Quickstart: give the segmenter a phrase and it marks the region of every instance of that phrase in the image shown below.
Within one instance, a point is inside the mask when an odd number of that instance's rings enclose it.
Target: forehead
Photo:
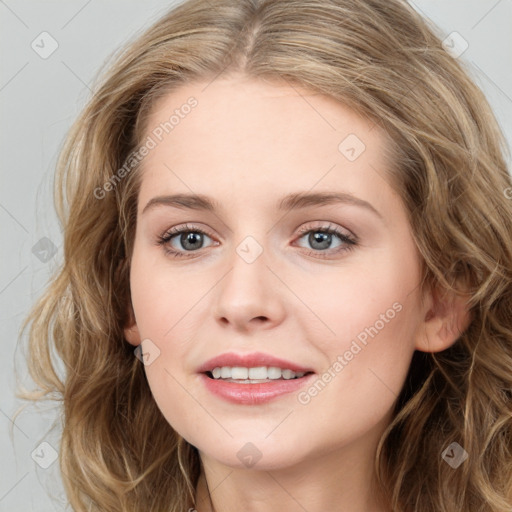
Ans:
[[[170,132],[186,134],[188,126],[194,129],[195,134],[212,136],[230,133],[232,137],[236,137],[236,128],[242,128],[245,134],[253,126],[253,134],[257,131],[259,139],[275,132],[274,126],[285,127],[281,135],[291,137],[318,132],[320,136],[332,131],[334,141],[344,133],[357,133],[361,136],[367,132],[373,132],[371,136],[372,142],[387,136],[374,121],[365,118],[341,102],[321,93],[282,81],[251,78],[235,74],[208,82],[193,82],[182,85],[159,98],[152,107],[146,125],[146,134],[150,133],[170,119],[175,112],[172,126],[162,134],[164,138],[173,138]],[[190,109],[187,104],[193,101],[196,105]]]
[[[210,187],[241,193],[244,188],[249,195],[251,188],[267,187],[269,194],[274,190],[284,193],[299,189],[344,187],[347,191],[360,189],[362,180],[371,186],[382,188],[389,139],[379,126],[332,98],[312,91],[282,82],[271,82],[235,76],[210,81],[189,83],[169,92],[155,103],[148,117],[144,138],[154,138],[155,146],[142,161],[141,171],[143,175],[140,194],[145,197],[156,193],[163,185],[186,192],[206,193]]]

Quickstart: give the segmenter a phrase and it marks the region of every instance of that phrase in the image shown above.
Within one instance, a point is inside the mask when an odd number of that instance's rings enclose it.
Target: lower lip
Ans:
[[[315,375],[312,373],[300,378],[287,380],[283,379],[278,379],[263,383],[251,384],[240,384],[217,379],[210,378],[205,374],[200,374],[200,377],[209,391],[216,395],[221,397],[230,402],[238,404],[255,405],[265,403],[286,394],[297,391],[308,382]]]

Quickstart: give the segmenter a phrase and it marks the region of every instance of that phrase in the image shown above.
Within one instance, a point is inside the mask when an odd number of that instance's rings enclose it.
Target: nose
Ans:
[[[220,282],[216,289],[214,312],[215,319],[225,327],[230,326],[239,332],[249,332],[261,329],[269,329],[275,327],[281,323],[285,316],[285,310],[283,296],[285,288],[272,269],[268,267],[264,252],[253,261],[247,260],[235,252],[231,261],[231,268]]]

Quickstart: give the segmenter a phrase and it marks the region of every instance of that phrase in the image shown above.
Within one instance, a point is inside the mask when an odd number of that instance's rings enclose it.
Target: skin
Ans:
[[[132,321],[125,329],[125,339],[135,347],[148,338],[161,352],[145,369],[153,395],[164,416],[173,428],[199,450],[203,468],[197,489],[197,511],[213,511],[206,490],[207,481],[215,511],[316,511],[389,512],[371,486],[374,453],[379,439],[392,417],[393,406],[403,385],[414,350],[437,352],[450,347],[470,320],[461,298],[440,298],[433,292],[420,290],[420,259],[402,202],[385,179],[387,133],[333,99],[281,83],[255,80],[232,74],[207,83],[187,84],[165,96],[155,105],[148,122],[146,136],[193,95],[199,104],[144,158],[135,239],[131,265]],[[294,392],[259,406],[231,404],[212,394],[203,386],[195,369],[208,359],[228,350],[240,353],[261,351],[313,368],[320,377],[367,327],[372,326],[397,302],[402,308],[378,332],[308,404],[300,404]],[[360,206],[339,203],[281,212],[275,207],[284,195],[300,191],[348,192],[372,204],[383,218]],[[141,213],[149,200],[156,196],[190,192],[211,196],[221,207],[215,213],[160,205]],[[155,241],[172,227],[187,224],[206,230],[208,234],[187,252],[177,235],[171,245],[186,256],[174,259]],[[313,232],[330,225],[360,241],[350,250],[335,252],[348,245],[334,236],[325,249],[297,230],[308,226]],[[349,134],[355,134],[367,148],[352,162],[337,147]],[[253,236],[263,251],[253,263],[248,263],[235,251],[246,236]],[[236,455],[250,441],[263,456],[249,469]]]

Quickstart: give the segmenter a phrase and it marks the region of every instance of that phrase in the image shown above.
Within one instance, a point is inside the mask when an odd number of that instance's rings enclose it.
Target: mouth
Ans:
[[[295,371],[291,369],[272,366],[262,366],[250,367],[236,366],[232,367],[228,366],[218,366],[209,371],[203,373],[210,379],[229,383],[246,384],[261,384],[270,383],[278,381],[287,381],[300,379],[313,373],[312,371]]]
[[[312,369],[284,359],[277,358],[269,354],[261,353],[239,354],[231,352],[222,354],[207,361],[196,370],[207,390],[214,395],[235,404],[244,405],[254,405],[263,404],[291,394],[306,386],[314,377],[315,373]]]

